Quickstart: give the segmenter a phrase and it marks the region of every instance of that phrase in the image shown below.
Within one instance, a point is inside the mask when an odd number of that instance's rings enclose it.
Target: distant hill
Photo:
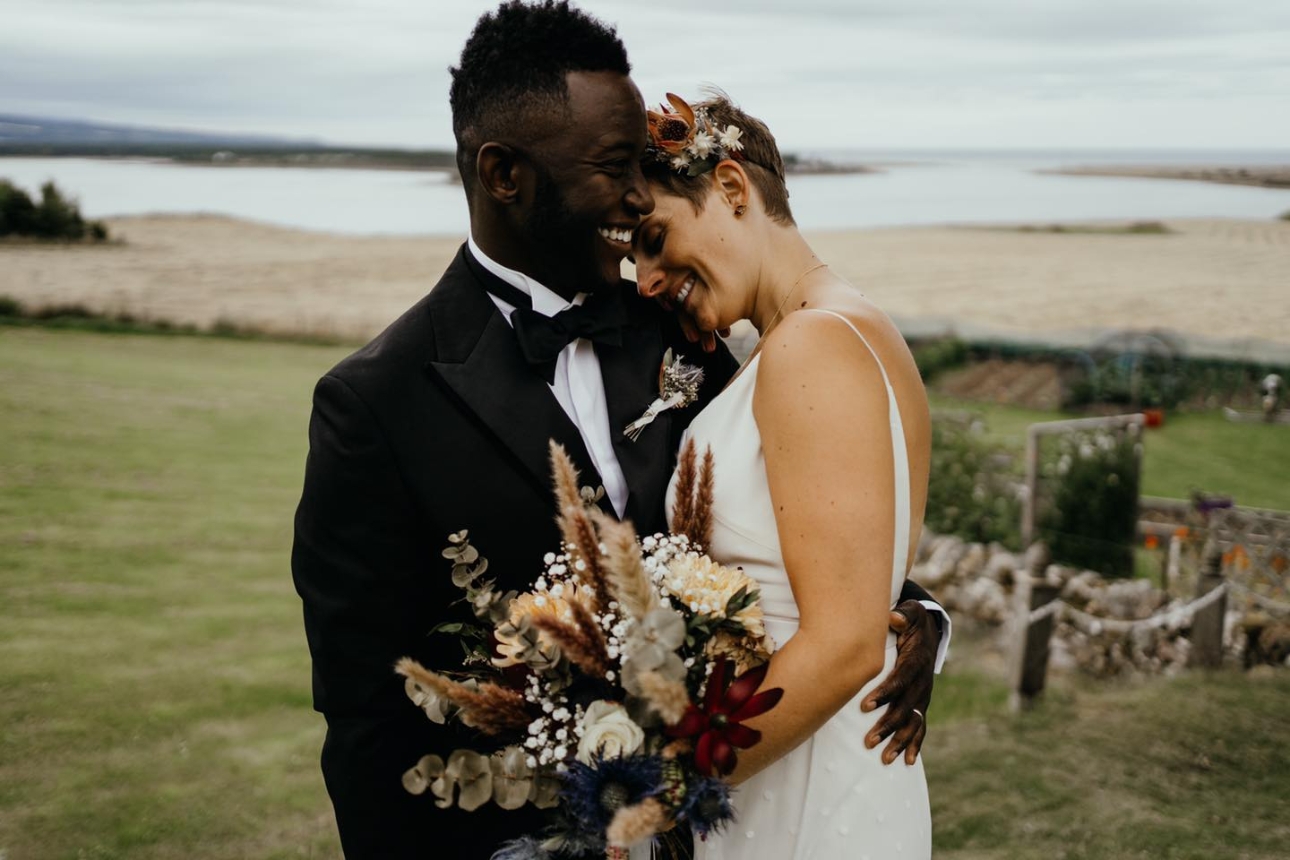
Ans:
[[[107,146],[112,145],[186,145],[226,147],[251,146],[258,148],[324,148],[324,144],[314,139],[292,139],[261,135],[198,132],[16,115],[0,114],[0,146],[37,145]]]
[[[185,163],[230,166],[287,166],[450,170],[455,167],[455,155],[451,151],[335,146],[317,140],[231,133],[199,132],[5,114],[0,114],[0,156],[84,157],[125,158],[132,157],[161,158]]]

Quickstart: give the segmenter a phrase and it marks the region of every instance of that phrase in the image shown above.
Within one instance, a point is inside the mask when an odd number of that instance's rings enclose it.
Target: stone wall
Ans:
[[[1026,553],[1014,553],[997,544],[968,543],[957,537],[923,533],[910,577],[931,591],[954,616],[997,629],[1005,647],[1015,638],[1019,614],[1018,584],[1032,575],[1060,589],[1060,599],[1071,608],[1060,615],[1051,644],[1051,666],[1056,669],[1079,670],[1100,677],[1137,673],[1170,675],[1183,669],[1188,663],[1190,616],[1180,611],[1191,599],[1172,596],[1147,580],[1106,580],[1097,573],[1048,563],[1044,547],[1038,543]],[[1248,644],[1269,636],[1263,630],[1286,627],[1245,609],[1235,609],[1227,612],[1224,639],[1229,658],[1236,662],[1245,658]],[[1274,641],[1266,647],[1273,655],[1280,653]],[[1151,624],[1125,624],[1152,618]]]

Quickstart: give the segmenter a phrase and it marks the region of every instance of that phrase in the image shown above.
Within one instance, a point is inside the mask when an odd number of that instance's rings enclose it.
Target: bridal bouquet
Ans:
[[[409,696],[435,723],[453,719],[494,738],[495,753],[458,749],[446,757],[427,755],[404,775],[404,787],[413,794],[432,793],[438,806],[473,810],[491,801],[508,810],[528,804],[556,810],[552,830],[507,843],[494,858],[529,860],[602,854],[611,858],[627,857],[627,849],[685,823],[701,837],[733,819],[728,784],[721,778],[735,770],[737,752],[759,742],[759,732],[741,723],[774,707],[783,690],[760,691],[772,645],[765,633],[756,585],[740,570],[719,566],[701,551],[711,531],[712,457],[709,451],[699,466],[693,442],[682,453],[671,532],[639,539],[630,525],[617,522],[594,506],[595,496],[578,489],[578,474],[563,450],[551,444],[562,546],[544,557],[544,569],[528,592],[499,593],[485,575],[488,565],[463,531],[452,535],[444,552],[479,624],[442,624],[436,630],[461,637],[467,653],[460,672],[433,672],[407,657],[397,664]]]

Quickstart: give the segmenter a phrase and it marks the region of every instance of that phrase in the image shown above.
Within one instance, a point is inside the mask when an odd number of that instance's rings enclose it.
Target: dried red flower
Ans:
[[[769,669],[768,663],[745,672],[726,687],[726,678],[732,666],[732,661],[722,659],[715,664],[701,708],[692,704],[679,722],[667,729],[668,735],[675,738],[695,738],[695,766],[702,773],[710,776],[714,768],[722,776],[732,773],[737,763],[736,748],[747,749],[761,741],[761,733],[741,723],[767,712],[779,702],[783,694],[782,687],[757,692]]]
[[[647,111],[648,129],[651,140],[654,146],[673,155],[678,154],[693,140],[696,129],[696,119],[693,109],[678,95],[668,93],[667,98],[672,107],[660,106],[660,111]]]

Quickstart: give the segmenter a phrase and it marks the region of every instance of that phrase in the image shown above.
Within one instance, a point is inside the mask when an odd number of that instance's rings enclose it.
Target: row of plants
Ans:
[[[1140,480],[1140,441],[1132,432],[1099,430],[1048,437],[1040,449],[1036,533],[1048,546],[1054,561],[1112,577],[1131,577],[1135,574],[1134,545],[1136,534]],[[979,416],[938,413],[933,418],[932,458],[924,525],[935,534],[953,534],[967,541],[981,543],[997,542],[1014,551],[1022,550],[1020,529],[1025,492],[1022,452],[987,437]]]
[[[914,342],[911,350],[925,382],[946,371],[980,361],[995,360],[1056,364],[1062,379],[1061,409],[1080,412],[1102,406],[1115,406],[1128,408],[1208,409],[1257,404],[1261,380],[1273,373],[1290,380],[1290,366],[1266,362],[1181,355],[1159,336],[1142,336],[1137,343],[1155,345],[1149,350],[1107,348],[1087,350],[1062,349],[1024,344],[989,342],[967,342],[953,337]]]
[[[0,238],[9,236],[60,241],[105,241],[109,238],[106,226],[100,221],[89,221],[83,218],[77,202],[63,194],[52,181],[41,185],[39,202],[35,201],[23,189],[6,179],[0,179]]]
[[[252,326],[221,318],[206,327],[138,316],[127,312],[101,312],[79,304],[61,304],[42,306],[29,306],[10,296],[0,295],[0,326],[53,328],[105,333],[203,336],[298,343],[317,345],[335,345],[346,342],[338,338],[309,334],[291,334],[265,330]]]
[[[930,531],[939,534],[953,534],[967,541],[983,543],[998,542],[1014,550],[1020,549],[1020,530],[1023,484],[1021,460],[1016,451],[986,437],[981,419],[975,416],[935,413],[932,425],[932,451],[925,524]]]
[[[1038,498],[1037,536],[1046,543],[1055,561],[1086,570],[1092,570],[1110,578],[1129,578],[1135,576],[1135,546],[1139,508],[1141,445],[1135,424],[1117,431],[1097,430],[1064,433],[1055,437],[1041,438]]]

